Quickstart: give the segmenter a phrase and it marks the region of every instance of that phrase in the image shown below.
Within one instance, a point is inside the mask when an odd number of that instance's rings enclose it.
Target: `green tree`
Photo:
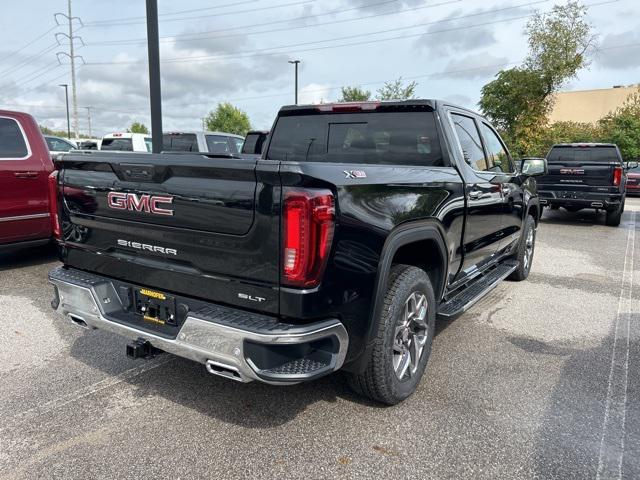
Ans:
[[[397,80],[385,83],[384,86],[377,90],[376,98],[379,100],[402,100],[415,98],[415,91],[417,84],[415,81],[405,85],[401,77],[397,79]]]
[[[357,86],[348,86],[344,87],[341,87],[341,97],[338,102],[349,102],[366,101],[370,100],[371,96],[371,92],[363,89]]]
[[[251,128],[250,120],[247,114],[243,111],[229,103],[219,103],[216,110],[209,113],[205,119],[208,130],[217,131],[236,134],[244,136]]]
[[[127,132],[132,133],[149,134],[149,130],[143,123],[139,122],[133,122],[129,128],[128,128]]]
[[[545,85],[547,97],[552,94],[569,80],[576,77],[578,71],[590,64],[585,54],[589,48],[595,45],[597,37],[592,31],[592,26],[587,20],[587,7],[575,0],[570,0],[564,5],[556,5],[547,13],[536,13],[525,27],[525,33],[528,39],[529,53],[525,61],[525,68],[539,72]]]
[[[494,123],[499,126],[516,154],[524,155],[541,142],[547,122],[548,114],[553,104],[553,95],[570,79],[575,77],[578,71],[589,65],[586,56],[587,49],[595,43],[595,37],[592,33],[592,27],[586,19],[586,8],[577,1],[572,0],[563,5],[556,5],[547,13],[536,13],[524,28],[528,39],[529,52],[522,66],[499,72],[495,79],[483,87],[479,105],[486,116]]]
[[[630,95],[623,105],[623,106],[601,119],[598,124],[602,131],[602,141],[618,144],[622,155],[625,160],[635,160],[640,158],[640,87],[637,91]]]
[[[588,123],[568,122],[556,122],[544,128],[539,136],[528,151],[528,154],[542,157],[546,156],[552,145],[559,143],[584,143],[597,142],[601,141],[603,133],[600,126]]]

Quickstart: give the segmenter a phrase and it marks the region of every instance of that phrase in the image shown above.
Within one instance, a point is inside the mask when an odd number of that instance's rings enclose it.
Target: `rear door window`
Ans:
[[[220,154],[228,154],[232,153],[226,136],[216,135],[207,135],[206,140],[209,153]]]
[[[21,159],[29,155],[29,150],[23,134],[16,120],[9,118],[0,118],[0,159]]]
[[[133,151],[133,143],[131,138],[106,138],[102,140],[101,150],[122,151]]]
[[[274,130],[267,158],[280,160],[346,163],[439,166],[444,165],[441,149],[433,112],[365,112],[361,113],[299,115],[279,117]]]
[[[451,114],[455,130],[458,137],[465,161],[474,169],[480,171],[487,171],[489,167],[482,144],[479,132],[475,120],[470,117],[458,114]]]

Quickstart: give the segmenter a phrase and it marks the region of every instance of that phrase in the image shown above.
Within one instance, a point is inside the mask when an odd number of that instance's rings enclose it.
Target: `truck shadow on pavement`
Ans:
[[[540,222],[543,224],[569,224],[573,226],[589,227],[600,226],[605,226],[605,215],[604,211],[599,211],[597,214],[595,210],[583,210],[576,212],[570,212],[562,208],[555,210],[550,210],[549,208],[545,208]]]
[[[540,355],[551,355],[566,354],[567,358],[561,373],[548,400],[546,410],[542,412],[533,455],[536,478],[595,478],[599,462],[614,339],[611,335],[597,347],[589,349],[568,349],[563,352],[536,349]],[[640,338],[632,333],[630,338],[626,401],[626,424],[622,432],[624,436],[621,479],[640,478]],[[603,463],[617,466],[620,455],[620,448],[605,445],[603,449]],[[614,378],[612,391],[620,393],[621,378]],[[632,327],[640,322],[640,314],[633,314],[630,318]],[[610,411],[610,418],[614,416],[620,417],[620,408]],[[620,418],[615,418],[611,425],[619,425]],[[621,431],[614,429],[614,437]],[[532,345],[520,345],[526,349]]]
[[[70,345],[70,355],[75,359],[91,367],[105,372],[112,376],[120,375],[126,383],[134,387],[133,396],[137,398],[159,397],[227,423],[257,429],[279,426],[290,422],[314,404],[319,402],[334,403],[341,399],[380,409],[384,406],[359,397],[350,390],[342,374],[336,373],[311,382],[288,386],[273,386],[256,382],[242,383],[218,377],[208,373],[204,365],[165,353],[149,360],[131,360],[125,356],[126,339],[104,332],[94,330],[83,334]],[[140,374],[126,375],[131,369],[144,368],[146,363],[150,367]]]
[[[57,260],[57,248],[52,244],[47,244],[37,247],[26,248],[13,250],[4,252],[0,252],[0,271],[4,271],[19,268],[34,266],[51,262]]]
[[[103,371],[112,376],[121,375],[124,382],[134,387],[134,396],[138,398],[160,397],[218,420],[243,427],[260,429],[283,425],[293,420],[316,403],[336,403],[340,400],[378,409],[388,407],[359,396],[350,389],[344,375],[338,372],[311,382],[288,386],[275,386],[254,382],[245,384],[218,377],[208,373],[202,364],[164,353],[151,360],[131,360],[125,356],[126,340],[110,333],[94,330],[80,335],[70,346],[70,355],[75,359],[95,369]],[[132,369],[146,366],[152,367],[139,374],[129,376],[125,373]],[[436,336],[450,325],[451,321],[436,323]],[[429,381],[427,375],[422,382]]]

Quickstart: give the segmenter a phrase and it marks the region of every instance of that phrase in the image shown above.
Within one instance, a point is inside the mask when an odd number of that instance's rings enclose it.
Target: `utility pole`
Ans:
[[[299,60],[295,60],[291,61],[287,61],[289,62],[287,63],[294,64],[295,72],[295,103],[297,106],[298,102],[298,66],[301,61]]]
[[[86,106],[88,107],[83,107],[87,109],[88,124],[89,138],[93,138],[92,132],[91,119],[91,106]]]
[[[66,108],[67,128],[68,137],[69,141],[71,139],[70,126],[69,102],[68,93],[68,84],[60,84],[59,87],[64,87],[65,91]]]
[[[84,46],[84,43],[80,37],[73,35],[73,23],[76,19],[82,26],[82,20],[78,17],[72,17],[71,0],[67,0],[68,7],[67,14],[57,12],[54,16],[57,24],[60,25],[58,18],[60,16],[66,19],[68,24],[68,34],[60,33],[56,33],[56,39],[61,46],[59,36],[67,37],[69,42],[69,52],[58,52],[56,55],[60,64],[63,64],[60,60],[61,55],[69,58],[71,70],[72,109],[73,113],[73,128],[75,140],[79,139],[78,107],[77,100],[76,71],[75,63],[77,58],[80,58],[84,64],[84,59],[80,56],[75,55],[74,39],[79,39]]]
[[[160,60],[159,51],[159,36],[158,17],[157,0],[146,0],[147,33],[149,73],[150,97],[151,123],[152,141],[152,149],[153,153],[160,153],[162,149],[162,140],[163,136],[162,121],[161,94]]]

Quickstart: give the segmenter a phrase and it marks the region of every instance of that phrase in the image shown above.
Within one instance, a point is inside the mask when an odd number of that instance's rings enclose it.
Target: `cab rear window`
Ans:
[[[102,140],[101,150],[124,151],[133,151],[133,143],[131,138],[106,138]]]
[[[617,149],[612,146],[586,146],[582,147],[574,146],[559,146],[552,148],[547,157],[547,162],[582,162],[586,163],[593,162],[620,162]]]
[[[375,112],[318,114],[282,116],[277,121],[266,158],[278,160],[372,164],[416,165],[425,166],[440,166],[444,164],[434,116],[433,112]]]
[[[195,152],[199,152],[196,134],[163,134],[163,144],[162,151],[172,151]]]
[[[16,120],[8,118],[0,118],[0,158],[10,158],[17,159],[25,157],[28,155],[28,149],[23,135]]]

